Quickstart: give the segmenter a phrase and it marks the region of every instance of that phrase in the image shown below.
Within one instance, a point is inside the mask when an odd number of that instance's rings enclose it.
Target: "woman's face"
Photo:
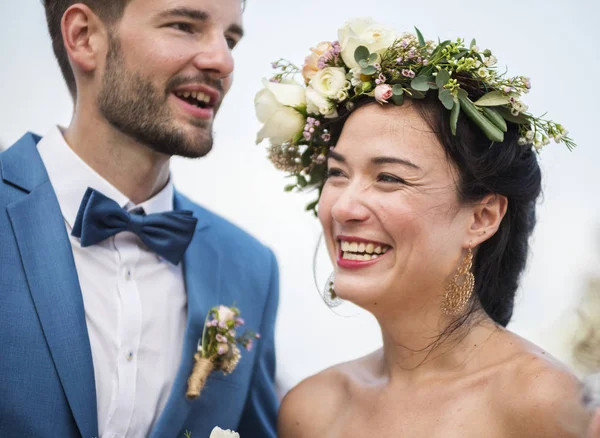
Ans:
[[[407,104],[401,107],[384,106],[373,104],[358,109],[347,121],[337,145],[328,158],[328,175],[319,204],[319,218],[323,227],[329,254],[335,266],[335,291],[341,297],[370,310],[393,310],[389,305],[400,303],[406,308],[420,307],[433,299],[437,307],[446,282],[457,266],[465,248],[469,243],[468,230],[473,213],[472,209],[459,203],[456,188],[456,171],[446,157],[442,147],[429,126],[414,107]]]

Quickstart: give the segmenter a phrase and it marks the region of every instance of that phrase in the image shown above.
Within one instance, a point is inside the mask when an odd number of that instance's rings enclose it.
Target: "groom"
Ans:
[[[213,118],[232,83],[233,61],[231,52],[242,36],[242,1],[236,0],[44,0],[54,51],[76,106],[68,128],[55,127],[42,137],[29,133],[0,155],[0,437],[183,437],[188,430],[194,438],[206,438],[214,426],[235,429],[245,438],[274,437],[277,400],[274,390],[275,357],[273,336],[278,299],[278,269],[272,252],[240,229],[182,196],[172,186],[168,162],[171,156],[200,157],[211,151]],[[237,367],[230,375],[212,372],[199,399],[186,399],[187,384],[208,310],[221,304],[238,306],[247,328],[263,335],[252,352],[244,351]]]

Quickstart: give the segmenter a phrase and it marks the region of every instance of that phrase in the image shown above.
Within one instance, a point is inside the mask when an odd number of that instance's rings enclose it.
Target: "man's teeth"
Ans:
[[[198,91],[180,91],[175,93],[178,97],[185,98],[190,98],[190,97],[197,100],[197,101],[202,102],[208,104],[210,101],[210,97],[202,92]]]
[[[352,260],[365,261],[375,259],[384,254],[391,248],[386,245],[380,245],[373,243],[355,242],[341,241],[342,257],[343,259]]]

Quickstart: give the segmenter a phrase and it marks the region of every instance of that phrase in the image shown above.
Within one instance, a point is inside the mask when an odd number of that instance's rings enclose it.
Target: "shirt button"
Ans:
[[[126,280],[131,280],[132,276],[132,272],[131,269],[127,268],[125,269],[125,273],[124,275]]]
[[[133,358],[134,353],[131,351],[127,353],[127,361],[129,361],[130,362]]]

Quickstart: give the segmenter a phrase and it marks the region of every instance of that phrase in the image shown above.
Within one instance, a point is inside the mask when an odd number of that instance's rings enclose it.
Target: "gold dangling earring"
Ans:
[[[332,308],[340,306],[344,301],[336,295],[334,288],[334,272],[329,277],[326,283],[323,294],[323,299],[328,307]]]
[[[463,311],[473,292],[475,284],[475,279],[472,271],[471,273],[473,257],[471,246],[469,246],[468,252],[462,262],[453,278],[445,288],[445,295],[442,304],[442,309],[445,315],[458,315]]]

